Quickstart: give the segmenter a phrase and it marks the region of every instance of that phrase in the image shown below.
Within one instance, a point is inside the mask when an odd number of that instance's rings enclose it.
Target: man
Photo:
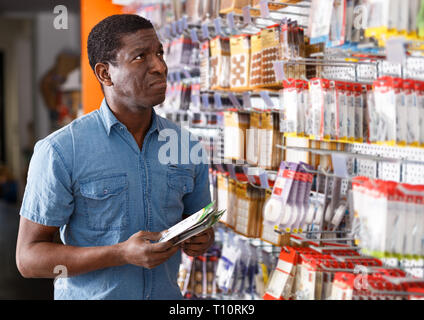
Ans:
[[[95,26],[90,33],[87,47],[90,64],[102,88],[105,98],[99,109],[77,120],[37,143],[28,174],[28,181],[22,205],[16,257],[18,269],[24,277],[62,277],[55,282],[55,299],[181,299],[181,294],[177,284],[177,276],[180,260],[180,247],[168,242],[159,242],[160,232],[179,222],[183,214],[191,215],[210,203],[208,164],[163,163],[157,154],[166,141],[161,132],[174,129],[180,137],[183,129],[154,113],[153,107],[165,101],[167,67],[163,59],[163,49],[150,22],[136,15],[115,15],[105,19]],[[205,253],[214,241],[214,232],[210,229],[184,242],[181,247],[188,255],[195,256]],[[63,244],[54,243],[54,235],[59,229]],[[190,148],[194,148],[194,142],[189,143]]]

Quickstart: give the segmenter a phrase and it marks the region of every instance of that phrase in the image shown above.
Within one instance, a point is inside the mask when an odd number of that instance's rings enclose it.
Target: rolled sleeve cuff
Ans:
[[[45,226],[60,227],[66,224],[68,222],[64,220],[59,220],[43,217],[37,214],[35,214],[23,208],[21,208],[20,212],[20,216],[21,216],[31,221]]]

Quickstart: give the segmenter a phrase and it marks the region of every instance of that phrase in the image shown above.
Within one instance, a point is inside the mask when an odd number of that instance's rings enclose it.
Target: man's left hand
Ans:
[[[181,243],[181,247],[186,254],[193,257],[201,255],[207,252],[207,250],[211,247],[214,242],[214,232],[213,228],[210,228],[188,239]]]

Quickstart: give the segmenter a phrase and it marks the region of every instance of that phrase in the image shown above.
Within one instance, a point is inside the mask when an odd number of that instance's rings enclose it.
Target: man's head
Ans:
[[[152,107],[164,101],[166,88],[167,67],[163,59],[163,50],[152,24],[147,20],[137,15],[123,14],[110,16],[97,24],[91,31],[88,38],[87,48],[90,65],[101,85],[107,99],[112,100],[131,109],[136,109]]]

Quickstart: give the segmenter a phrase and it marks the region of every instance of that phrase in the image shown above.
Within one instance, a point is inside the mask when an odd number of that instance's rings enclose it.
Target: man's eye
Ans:
[[[136,59],[137,60],[142,60],[146,57],[145,56],[144,54],[141,54],[137,56]]]
[[[164,51],[159,51],[157,54],[157,55],[162,57],[164,55]]]

